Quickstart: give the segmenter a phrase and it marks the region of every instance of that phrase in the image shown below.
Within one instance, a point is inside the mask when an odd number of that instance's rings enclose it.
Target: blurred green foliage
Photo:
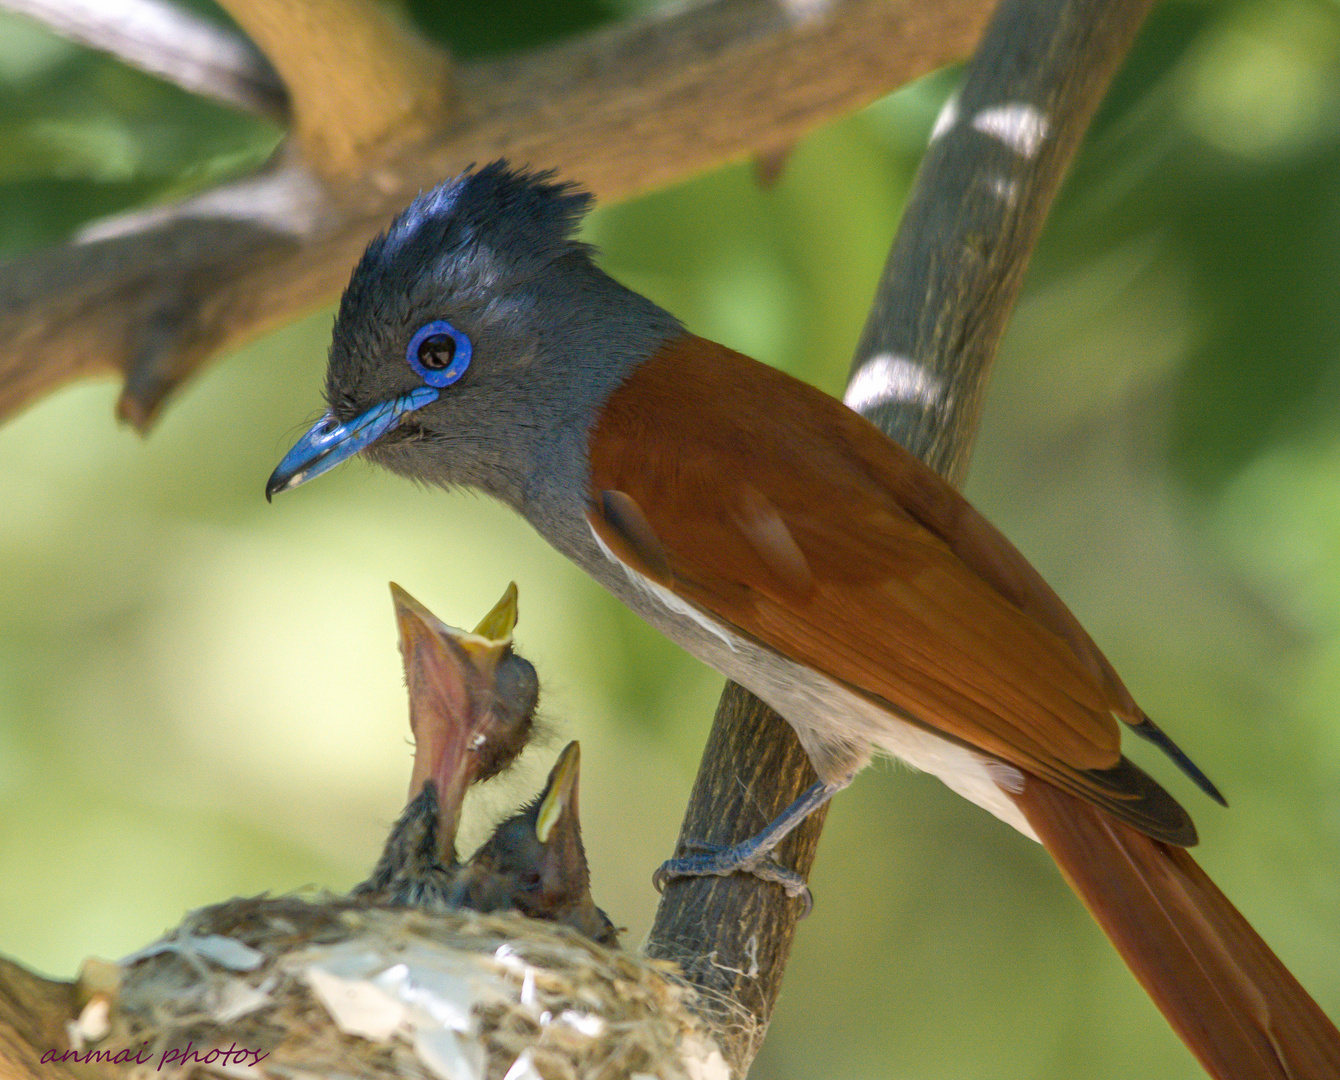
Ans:
[[[512,577],[521,585],[520,643],[541,669],[552,743],[471,808],[473,836],[539,784],[562,739],[585,741],[583,806],[599,901],[640,938],[654,908],[649,872],[670,850],[720,681],[630,617],[495,505],[424,491],[356,464],[267,508],[260,491],[272,464],[318,410],[329,310],[224,359],[183,393],[145,443],[112,422],[112,384],[78,385],[51,397],[0,432],[0,953],[67,977],[86,954],[124,955],[196,906],[228,896],[314,884],[342,890],[366,872],[405,791],[410,751],[386,580],[394,578],[449,621],[471,625]],[[1340,8],[1328,0],[1161,4],[1106,104],[1051,221],[997,367],[969,493],[1042,569],[1103,644],[1139,698],[1230,795],[1232,812],[1215,809],[1161,763],[1134,749],[1195,811],[1204,843],[1199,857],[1333,1016],[1340,1013],[1340,217]],[[922,776],[872,769],[833,808],[815,876],[816,911],[802,929],[757,1077],[1195,1077],[1199,1072],[1038,850]],[[802,141],[775,190],[758,191],[744,163],[595,215],[587,228],[611,271],[672,309],[696,329],[838,392],[929,125],[955,78],[942,72]],[[11,255],[51,242],[98,214],[173,196],[256,165],[280,134],[3,16],[0,34],[0,250]],[[626,15],[635,3],[415,3],[412,13],[461,56],[524,46]]]

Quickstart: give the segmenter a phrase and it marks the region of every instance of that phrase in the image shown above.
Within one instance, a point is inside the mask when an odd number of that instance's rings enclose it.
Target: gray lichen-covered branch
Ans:
[[[854,361],[846,401],[957,484],[965,479],[991,363],[1052,200],[1113,74],[1131,46],[1152,0],[1003,0],[968,67],[962,87],[942,111],[891,250]],[[803,906],[776,886],[742,874],[726,878],[681,878],[668,885],[653,928],[649,952],[682,963],[715,1015],[719,1041],[736,1075],[744,1075],[763,1041]],[[784,721],[737,684],[726,685],[681,830],[681,845],[689,840],[729,845],[748,838],[817,779],[804,752]],[[783,864],[809,875],[825,815],[820,811],[789,837],[778,852]]]

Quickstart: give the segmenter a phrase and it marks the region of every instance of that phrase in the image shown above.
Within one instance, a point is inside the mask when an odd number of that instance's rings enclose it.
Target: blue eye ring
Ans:
[[[422,326],[412,337],[407,347],[406,358],[410,366],[429,386],[443,388],[457,382],[469,367],[472,357],[472,344],[469,337],[444,320],[436,320]]]

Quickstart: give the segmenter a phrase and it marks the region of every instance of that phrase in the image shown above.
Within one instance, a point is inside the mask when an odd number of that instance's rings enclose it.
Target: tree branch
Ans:
[[[92,1076],[106,1076],[111,1071],[41,1061],[42,1055],[49,1050],[64,1052],[70,1049],[65,1023],[77,1014],[76,987],[71,983],[48,980],[34,974],[4,957],[0,957],[0,1073],[15,1080],[91,1080]]]
[[[854,360],[846,402],[955,483],[965,478],[991,363],[1055,192],[1116,69],[1132,44],[1152,0],[1003,0],[968,68],[962,88],[944,107],[921,165]],[[709,1000],[709,1018],[735,1075],[745,1075],[766,1031],[802,908],[775,886],[744,875],[727,878],[682,878],[668,885],[649,938],[648,953],[679,961]],[[780,717],[738,685],[726,685],[680,833],[680,851],[689,839],[729,845],[747,838],[816,779],[795,735]],[[814,814],[778,852],[783,863],[809,875],[825,816]]]
[[[1109,83],[1132,44],[1153,0],[1003,2],[960,90],[942,111],[905,212],[919,227],[901,230],[882,274],[872,310],[856,352],[846,401],[956,484],[964,481],[990,367],[1052,200]],[[989,48],[996,35],[1019,44],[1017,51]]]
[[[357,90],[337,72],[350,62],[368,78],[378,78],[408,32],[377,17],[355,38],[368,55],[351,61],[340,22],[309,22],[300,40],[276,24],[280,14],[304,6],[288,0],[231,0],[230,11],[261,40],[287,81],[297,120],[294,140],[263,175],[220,187],[183,203],[113,219],[70,245],[41,251],[0,267],[0,419],[6,418],[68,380],[113,371],[128,378],[118,411],[143,431],[152,421],[167,394],[209,359],[334,298],[365,245],[414,194],[473,163],[502,156],[578,178],[604,201],[659,187],[759,149],[776,148],[969,51],[985,21],[990,0],[838,0],[805,8],[772,0],[717,0],[691,9],[624,23],[551,47],[458,68],[454,99],[440,80],[432,84],[441,109],[424,102],[408,141],[394,132],[402,94],[361,87],[384,113],[358,112],[346,136],[342,112],[319,103],[329,79],[341,80],[338,100],[349,106]],[[409,76],[425,45],[401,54]]]
[[[455,118],[451,59],[397,17],[395,10],[374,0],[221,0],[222,5],[254,40],[279,73],[289,91],[293,118],[292,138],[305,163],[315,173],[338,184],[342,178],[358,179],[369,160],[384,156],[392,147],[421,142],[435,126],[442,129]]]
[[[229,30],[163,0],[0,0],[0,7],[33,18],[55,32],[93,50],[105,52],[130,65],[189,91],[284,124],[289,120],[287,94],[272,66],[251,42]]]

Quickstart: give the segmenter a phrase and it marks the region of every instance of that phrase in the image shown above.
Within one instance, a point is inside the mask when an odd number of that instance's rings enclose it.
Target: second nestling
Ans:
[[[533,731],[539,684],[533,665],[513,651],[512,635],[517,615],[517,591],[514,583],[472,633],[448,626],[396,585],[392,584],[409,697],[415,756],[408,801],[370,877],[350,893],[376,903],[433,910],[466,908],[482,912],[516,910],[528,916],[566,925],[607,946],[618,947],[616,928],[591,897],[587,862],[581,838],[578,803],[580,752],[576,741],[565,746],[540,795],[502,823],[468,861],[461,862],[455,845],[466,789],[507,769],[524,749]]]

